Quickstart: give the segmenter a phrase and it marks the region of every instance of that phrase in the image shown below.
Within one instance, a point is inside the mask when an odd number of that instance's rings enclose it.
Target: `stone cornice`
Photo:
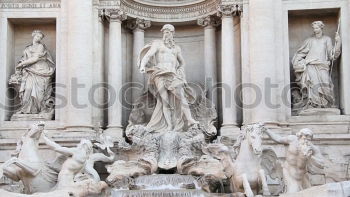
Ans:
[[[218,0],[202,0],[192,1],[191,3],[170,5],[166,6],[162,4],[157,5],[155,4],[144,3],[139,0],[100,0],[100,7],[103,8],[113,7],[114,8],[119,8],[125,12],[129,16],[133,18],[139,18],[155,22],[175,22],[196,21],[197,19],[202,18],[209,15],[213,15],[217,13]]]
[[[107,20],[112,21],[118,21],[120,22],[127,19],[127,16],[125,12],[120,9],[104,9],[104,16],[105,16]]]
[[[220,25],[221,21],[218,17],[211,15],[212,16],[207,16],[199,19],[197,20],[197,24],[204,27],[211,27],[209,26],[215,27],[219,25]]]
[[[128,21],[127,26],[129,29],[134,30],[144,30],[150,27],[151,25],[151,21],[138,18]]]

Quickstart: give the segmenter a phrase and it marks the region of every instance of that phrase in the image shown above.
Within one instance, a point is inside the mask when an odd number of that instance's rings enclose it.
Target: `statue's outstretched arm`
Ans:
[[[139,67],[141,72],[144,71],[144,70],[146,66],[150,60],[151,57],[156,54],[158,46],[158,44],[154,43],[153,43],[150,49],[145,55],[142,59],[141,62],[140,67]]]
[[[58,144],[52,140],[47,137],[44,131],[43,135],[42,135],[45,142],[49,147],[55,151],[65,155],[68,156],[69,156],[73,155],[73,153],[71,149],[72,148],[69,148],[63,147]]]
[[[93,178],[96,181],[100,181],[100,177],[96,170],[94,168],[94,163],[98,161],[103,162],[113,162],[115,155],[108,147],[107,150],[110,155],[109,157],[105,155],[102,153],[96,153],[91,155],[87,161],[85,165],[85,171],[89,173]]]
[[[18,65],[18,67],[29,66],[35,63],[36,63],[41,60],[45,60],[46,58],[42,56],[45,56],[45,53],[43,52],[44,53],[40,53],[34,54],[36,55],[32,57],[27,59],[23,59]],[[44,51],[44,46],[43,45],[39,45],[40,49],[40,51]]]
[[[326,159],[322,154],[320,150],[317,146],[313,145],[312,144],[313,153],[311,158],[313,162],[312,163],[317,166],[317,167],[322,169],[323,168],[325,167],[327,161]]]
[[[266,130],[264,130],[267,135],[274,141],[278,143],[285,144],[289,144],[290,142],[290,138],[294,136],[291,136],[283,137],[274,133],[270,130],[266,128],[264,129]]]
[[[111,151],[109,147],[107,147],[107,151],[109,155],[109,156],[104,155],[106,154],[100,153],[96,153],[91,155],[90,158],[92,161],[93,159],[93,162],[101,161],[102,162],[111,162],[113,161],[115,157],[115,153]]]

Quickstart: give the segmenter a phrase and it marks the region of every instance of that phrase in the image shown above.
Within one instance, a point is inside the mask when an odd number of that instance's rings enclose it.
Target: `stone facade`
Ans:
[[[37,119],[13,119],[12,117],[21,106],[17,91],[8,83],[26,47],[32,43],[31,33],[35,30],[40,30],[45,35],[42,42],[50,53],[55,64],[55,72],[52,78],[53,95],[55,108],[54,115],[45,120],[45,127],[50,137],[63,147],[75,147],[83,138],[96,142],[100,133],[110,136],[116,141],[123,141],[128,132],[135,105],[147,88],[148,76],[140,74],[137,64],[140,51],[148,43],[162,38],[161,28],[165,24],[171,24],[175,26],[174,40],[181,49],[185,61],[184,72],[187,83],[194,89],[197,95],[205,95],[216,107],[217,114],[213,123],[218,130],[216,140],[227,145],[232,145],[240,135],[245,126],[256,123],[262,123],[271,131],[285,137],[296,134],[300,129],[307,128],[313,130],[313,142],[332,166],[310,174],[311,185],[321,185],[350,179],[350,39],[350,0],[150,0],[32,0],[28,1],[16,0],[0,0],[0,164],[11,158],[11,154],[16,148],[17,141]],[[341,46],[338,57],[331,62],[330,74],[334,96],[333,108],[316,107],[308,114],[296,112],[294,102],[299,97],[294,92],[301,86],[297,82],[292,59],[306,39],[313,36],[313,30],[311,25],[312,21],[324,21],[323,34],[329,37],[331,42],[335,46],[335,34],[339,32]],[[263,150],[272,150],[281,165],[286,159],[287,146],[269,139],[265,134],[262,142]],[[48,160],[52,160],[58,155],[40,140],[40,151]],[[272,194],[277,194],[283,184],[270,177],[266,177]],[[136,154],[131,151],[118,155],[133,162]],[[8,187],[13,183],[4,177],[1,181]],[[129,138],[125,143],[133,144]],[[127,165],[118,163],[118,167]],[[98,172],[103,174],[104,168]]]

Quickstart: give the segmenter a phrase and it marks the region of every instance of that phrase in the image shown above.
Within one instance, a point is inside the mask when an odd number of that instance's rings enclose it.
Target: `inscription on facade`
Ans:
[[[36,2],[28,1],[9,1],[3,0],[5,1],[0,1],[0,9],[28,9],[47,8],[60,8],[61,6],[59,1],[40,1]]]

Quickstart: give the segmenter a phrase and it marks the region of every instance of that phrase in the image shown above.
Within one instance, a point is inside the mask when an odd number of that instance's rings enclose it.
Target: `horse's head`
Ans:
[[[44,129],[45,125],[45,123],[43,122],[39,122],[37,123],[36,123],[32,125],[31,126],[31,127],[25,135],[26,136],[32,138],[36,140],[40,140],[39,139]]]
[[[263,124],[259,123],[255,124],[252,124],[247,126],[245,130],[246,134],[246,138],[251,146],[253,150],[256,155],[261,155],[262,153],[262,137],[264,126]]]

